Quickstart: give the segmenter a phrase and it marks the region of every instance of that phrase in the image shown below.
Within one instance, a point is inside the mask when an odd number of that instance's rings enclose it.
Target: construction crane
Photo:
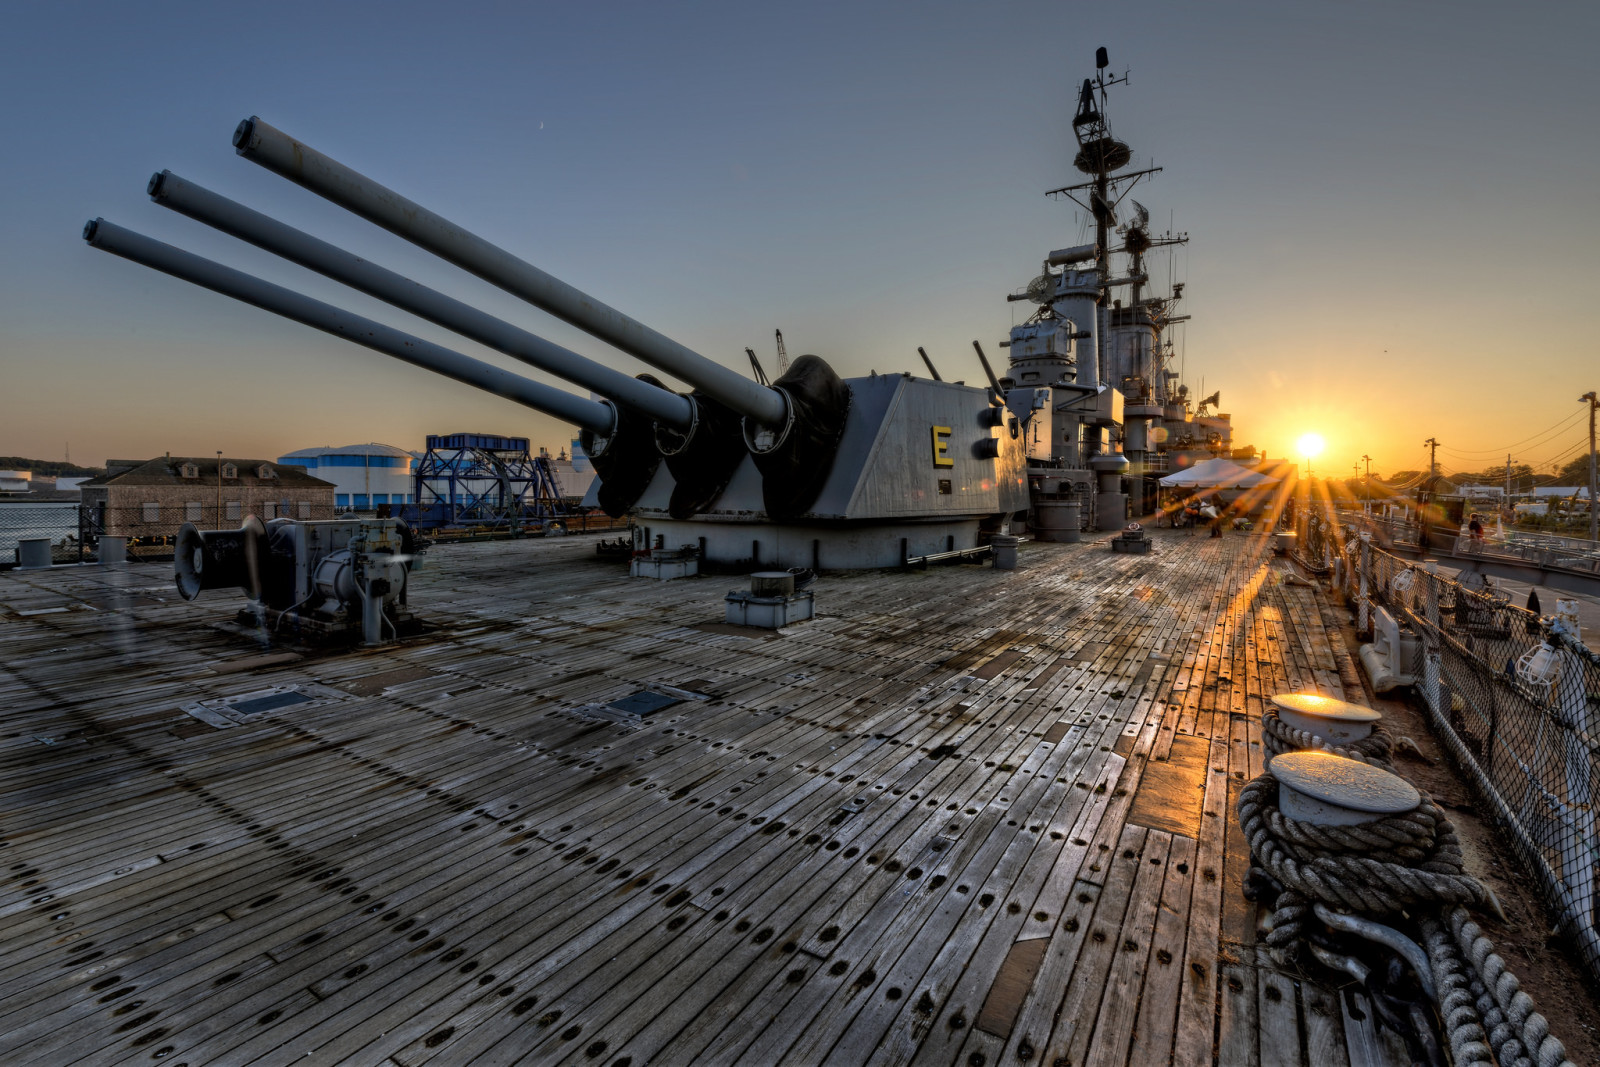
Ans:
[[[770,385],[770,383],[766,374],[752,348],[746,346],[745,351],[751,364],[753,376],[757,382],[764,386]]]
[[[777,372],[780,377],[787,372],[789,362],[781,329],[775,330],[777,354]]]

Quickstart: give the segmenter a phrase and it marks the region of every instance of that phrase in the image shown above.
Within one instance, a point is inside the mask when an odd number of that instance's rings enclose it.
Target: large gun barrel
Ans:
[[[147,190],[155,203],[173,210],[529,364],[548,371],[683,431],[695,421],[690,399],[590,360],[583,356],[184,179],[166,170],[152,176]]]
[[[95,247],[342,338],[573,423],[607,438],[618,430],[617,412],[612,403],[585,398],[536,382],[433,343],[182,250],[98,218],[85,225],[83,239]]]
[[[783,391],[761,385],[693,351],[487,241],[308,146],[254,116],[239,123],[232,142],[241,156],[289,179],[360,216],[650,364],[693,385],[700,392],[764,427],[784,427],[793,414]]]

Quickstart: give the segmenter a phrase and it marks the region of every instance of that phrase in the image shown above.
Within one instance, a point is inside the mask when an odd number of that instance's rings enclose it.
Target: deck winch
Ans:
[[[396,519],[274,520],[265,524],[252,515],[236,530],[202,531],[187,523],[180,530],[174,555],[176,584],[181,597],[191,601],[206,589],[240,588],[256,603],[268,627],[279,631],[287,618],[303,633],[323,637],[359,633],[364,643],[377,644],[395,637],[410,617],[405,607],[409,573],[415,558],[415,544],[407,524]]]

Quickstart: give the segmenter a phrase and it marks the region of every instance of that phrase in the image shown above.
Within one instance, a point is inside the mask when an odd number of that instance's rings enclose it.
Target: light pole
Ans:
[[[1600,540],[1600,501],[1597,501],[1597,464],[1596,441],[1596,413],[1600,406],[1600,399],[1595,391],[1590,391],[1578,399],[1589,403],[1589,440],[1590,444],[1588,486],[1589,510],[1589,540]]]
[[[222,451],[216,451],[217,460],[217,495],[216,522],[217,528],[221,528],[223,519]]]

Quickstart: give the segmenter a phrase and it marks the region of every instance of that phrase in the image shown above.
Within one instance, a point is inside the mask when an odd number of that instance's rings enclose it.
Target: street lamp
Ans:
[[[217,495],[216,518],[216,528],[221,528],[223,519],[222,451],[216,451],[217,460]]]

